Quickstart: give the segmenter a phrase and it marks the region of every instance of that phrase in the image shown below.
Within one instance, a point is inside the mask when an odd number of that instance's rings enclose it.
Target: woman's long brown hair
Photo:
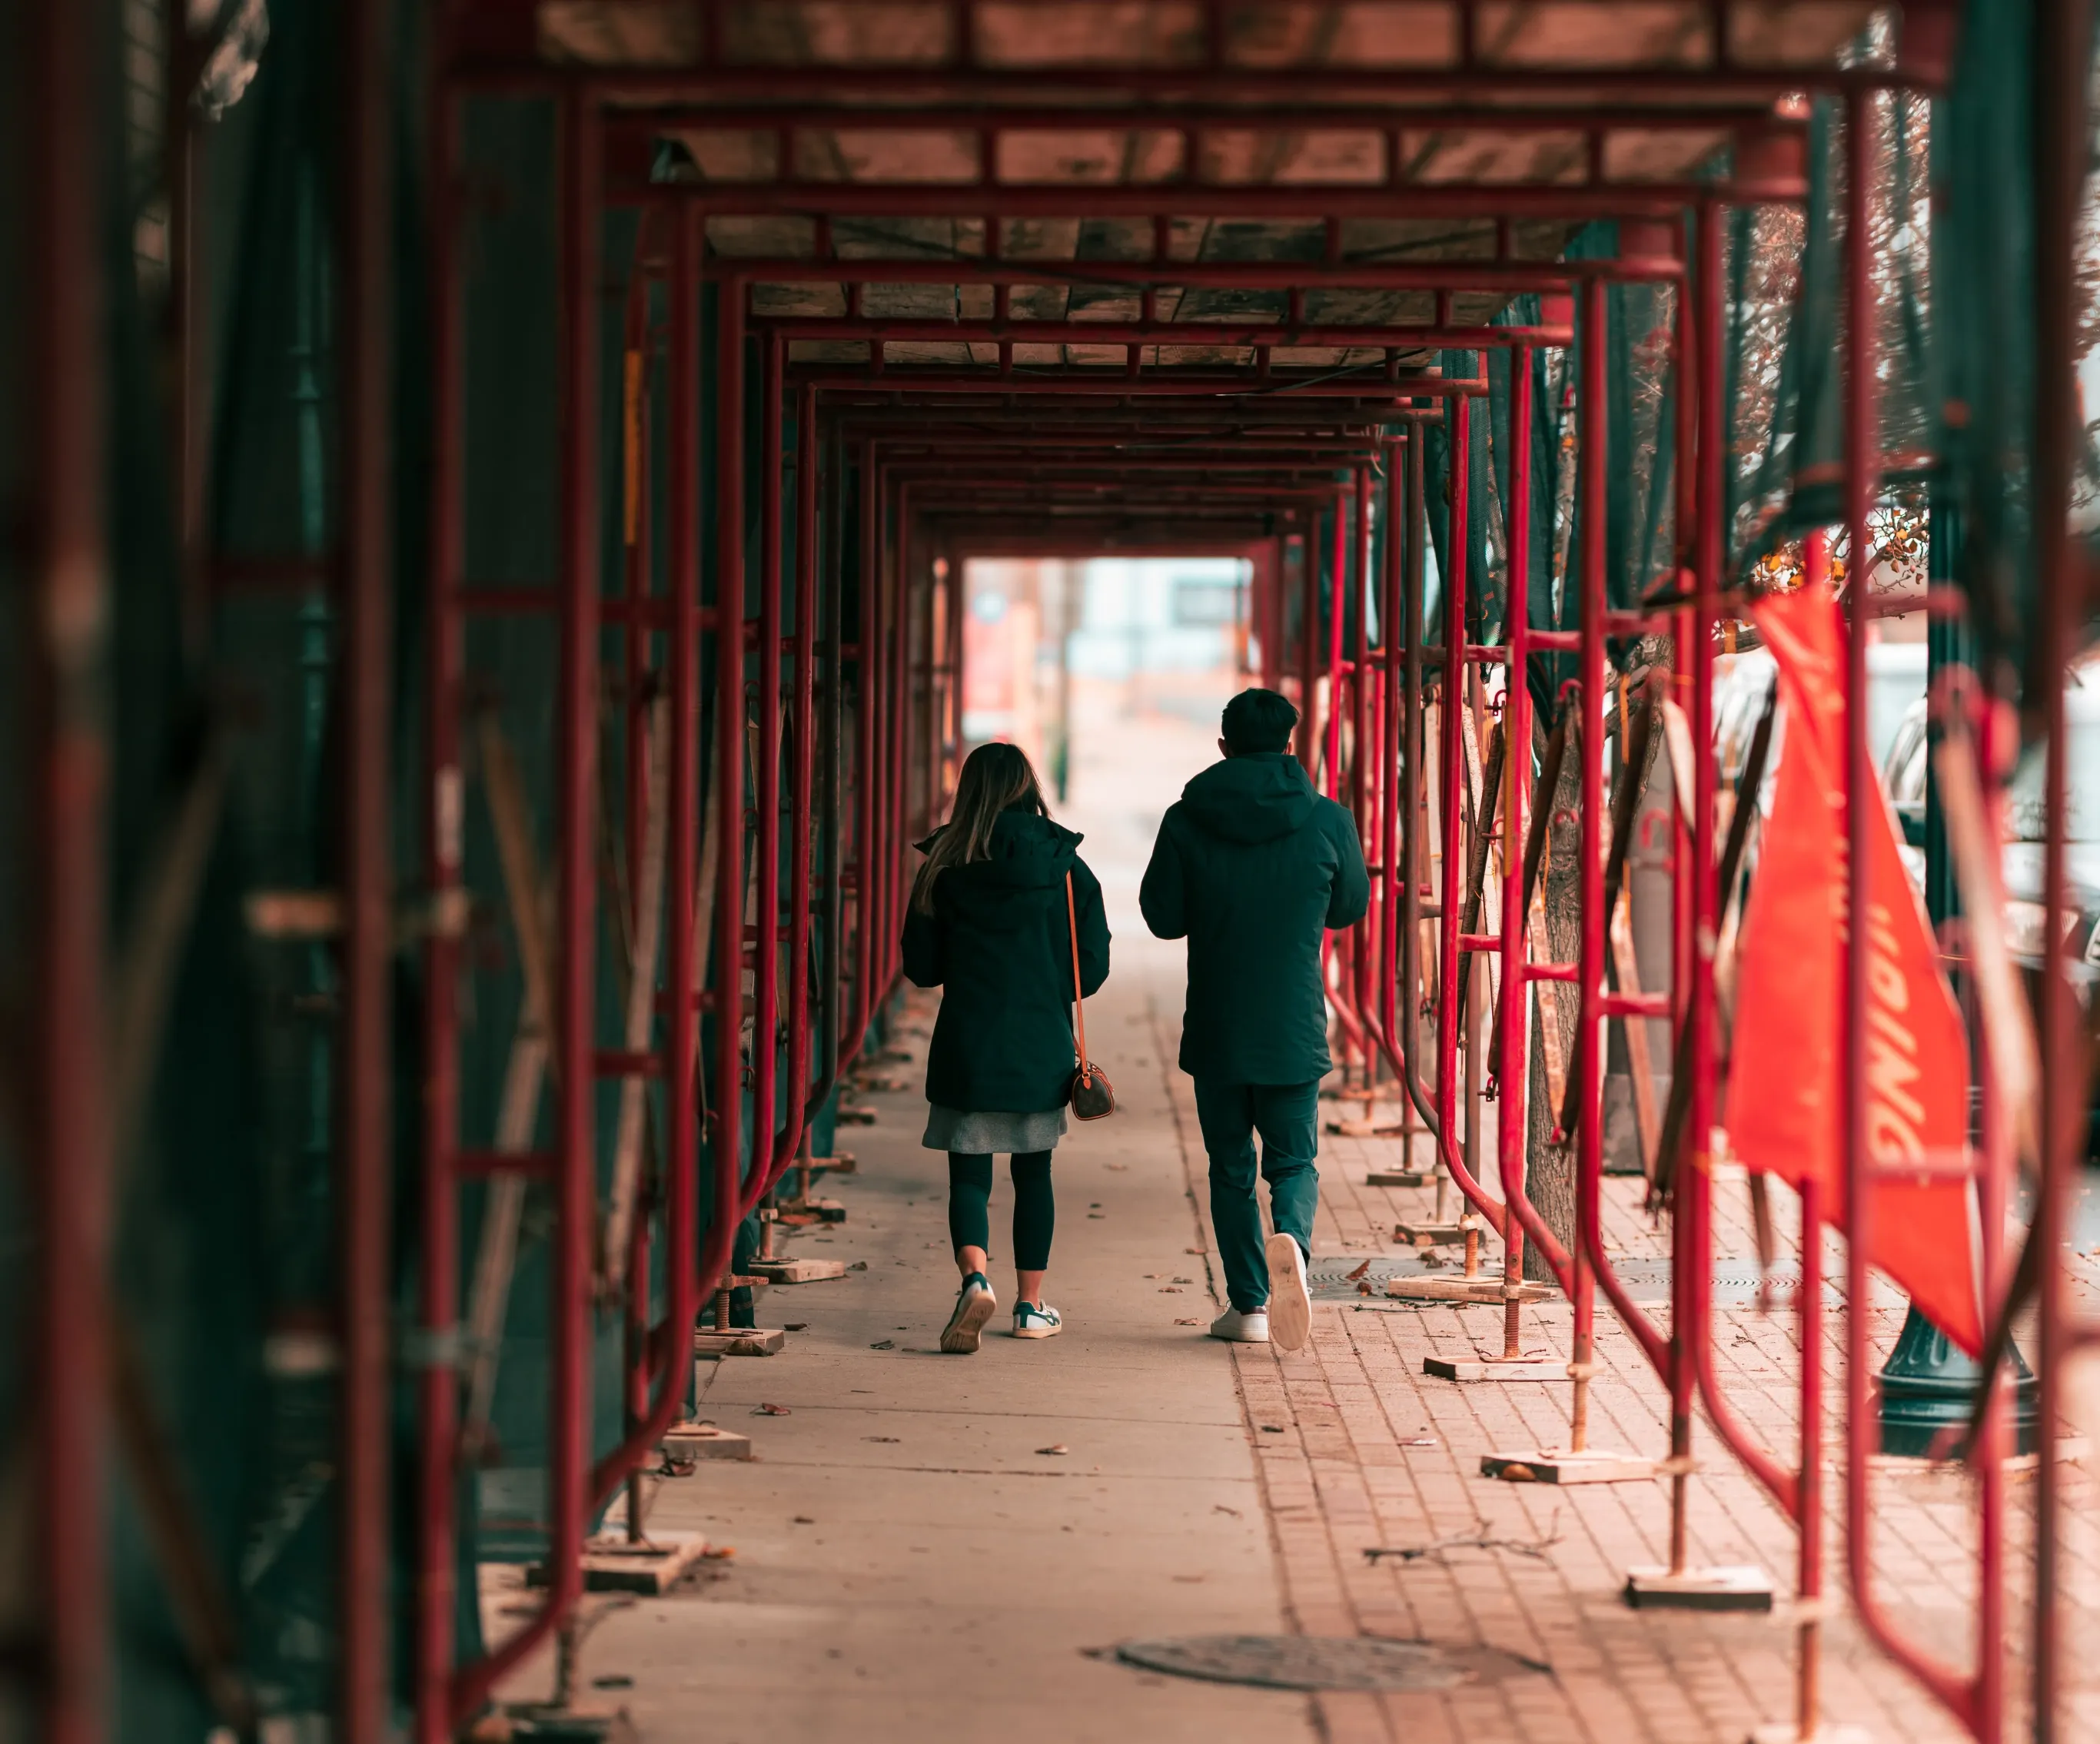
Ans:
[[[912,907],[924,915],[933,913],[933,887],[939,873],[947,868],[988,858],[994,826],[1000,813],[1017,805],[1046,818],[1049,815],[1035,771],[1025,753],[1012,744],[994,742],[978,746],[963,763],[948,823],[934,838],[913,886]]]

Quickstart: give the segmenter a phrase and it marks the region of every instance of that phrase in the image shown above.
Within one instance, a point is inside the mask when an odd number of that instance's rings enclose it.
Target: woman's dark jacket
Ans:
[[[1088,996],[1102,986],[1109,970],[1110,940],[1100,885],[1075,852],[1082,837],[1030,811],[1016,808],[995,819],[987,859],[947,867],[933,883],[932,915],[909,907],[902,938],[903,972],[915,986],[945,988],[929,1056],[925,1094],[931,1103],[965,1112],[1034,1112],[1057,1109],[1066,1103],[1075,1058],[1070,1017],[1074,980],[1064,879],[1070,872],[1076,910],[1081,983]]]
[[[1321,1077],[1330,1069],[1321,957],[1324,932],[1354,925],[1366,912],[1370,882],[1353,820],[1347,810],[1317,793],[1296,759],[1282,753],[1234,756],[1199,773],[1165,815],[1140,890],[1140,909],[1152,932],[1162,938],[1187,938],[1187,1004],[1179,1064],[1190,1075],[1228,1084],[1300,1084]]]

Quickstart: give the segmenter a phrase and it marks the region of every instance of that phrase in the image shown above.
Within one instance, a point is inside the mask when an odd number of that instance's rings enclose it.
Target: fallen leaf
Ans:
[[[812,1524],[815,1523],[814,1517],[799,1516],[793,1517],[792,1523],[800,1524]]]
[[[614,1673],[598,1676],[591,1680],[594,1688],[610,1689],[629,1689],[633,1687],[633,1679],[630,1675]]]
[[[1179,1287],[1170,1285],[1160,1287],[1158,1293],[1183,1293]]]
[[[1039,1455],[1061,1456],[1069,1454],[1069,1448],[1064,1444],[1059,1443],[1039,1448],[1035,1450]]]
[[[1173,1276],[1170,1281],[1175,1285],[1190,1285],[1195,1281],[1191,1278],[1178,1276]]]
[[[1366,1260],[1353,1270],[1346,1275],[1346,1281],[1355,1282],[1362,1279],[1366,1277],[1370,1270],[1371,1261]]]
[[[734,1546],[726,1545],[709,1548],[702,1553],[705,1560],[714,1561],[725,1561],[732,1559],[737,1555]]]
[[[852,1262],[848,1269],[857,1271],[865,1271],[868,1269],[868,1265],[866,1260]]]
[[[1178,1326],[1198,1326],[1202,1323],[1200,1319],[1184,1318],[1176,1319],[1174,1323]]]
[[[1224,1504],[1214,1504],[1213,1512],[1223,1513],[1236,1518],[1241,1517],[1239,1510]]]
[[[1283,1427],[1279,1425],[1261,1424],[1260,1428],[1263,1433],[1278,1434],[1285,1433]]]
[[[770,1402],[761,1402],[751,1414],[770,1416],[783,1416],[792,1414],[792,1408]]]
[[[898,1437],[884,1435],[870,1435],[862,1437],[865,1442],[877,1443],[896,1444],[900,1441]]]
[[[792,1332],[806,1330],[808,1322],[784,1322],[784,1330]]]
[[[876,1350],[889,1350],[895,1348],[894,1340],[887,1339],[871,1344],[868,1348]]]
[[[1375,1293],[1371,1284],[1366,1281],[1357,1284],[1357,1294],[1368,1296]]]
[[[1516,1462],[1512,1462],[1502,1466],[1497,1475],[1502,1481],[1511,1483],[1533,1483],[1538,1481],[1536,1472],[1529,1466]]]

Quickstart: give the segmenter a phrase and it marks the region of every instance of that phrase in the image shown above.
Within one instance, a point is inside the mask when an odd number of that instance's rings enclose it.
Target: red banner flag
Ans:
[[[1783,754],[1741,931],[1727,1123],[1732,1153],[1749,1169],[1770,1172],[1793,1185],[1817,1179],[1829,1222],[1847,1229],[1842,1085],[1846,848],[1844,626],[1838,603],[1815,585],[1754,607],[1762,639],[1775,656],[1786,719]],[[1970,1066],[1964,1025],[1939,969],[1927,919],[1901,863],[1895,825],[1877,775],[1868,794],[1866,1081],[1868,1163],[1876,1171],[1960,1157],[1967,1147]],[[1869,1256],[1955,1344],[1975,1354],[1982,1343],[1971,1188],[1965,1181],[1921,1174],[1877,1182]]]

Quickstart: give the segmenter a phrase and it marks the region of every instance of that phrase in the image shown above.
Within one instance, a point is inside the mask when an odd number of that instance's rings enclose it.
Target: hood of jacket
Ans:
[[[1082,836],[1031,811],[1010,808],[995,819],[987,859],[948,867],[941,874],[938,885],[959,916],[992,930],[1008,929],[1040,921],[1043,890],[1060,885],[1073,865]],[[948,827],[945,825],[915,846],[924,853]]]
[[[1248,754],[1226,758],[1199,773],[1184,788],[1180,801],[1189,821],[1205,833],[1227,841],[1251,844],[1273,840],[1298,831],[1313,815],[1319,800],[1304,770],[1295,757],[1281,753]]]

